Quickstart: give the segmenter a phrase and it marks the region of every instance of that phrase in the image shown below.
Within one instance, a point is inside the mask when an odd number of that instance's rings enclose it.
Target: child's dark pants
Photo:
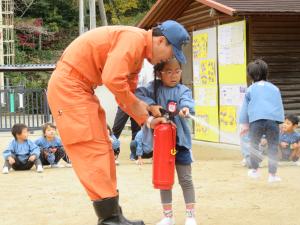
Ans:
[[[13,165],[10,165],[8,160],[6,160],[4,166],[7,166],[9,168],[13,167],[12,168],[17,171],[18,170],[30,170],[34,164],[37,168],[38,165],[42,165],[40,160],[39,158],[35,159],[36,160],[32,162],[27,160],[26,163],[21,162],[18,158],[17,156],[13,155],[10,156],[13,158],[14,158],[15,162]]]
[[[57,151],[55,153],[55,159],[54,163],[57,164],[60,160],[60,159],[64,158],[63,159],[68,163],[70,162],[65,160],[69,160],[68,159],[66,156],[66,154],[63,148],[57,148]],[[45,149],[41,149],[41,151],[40,158],[43,165],[50,165],[50,163],[49,163],[45,153],[49,150]]]
[[[262,159],[261,156],[259,149],[259,145],[262,135],[265,135],[268,143],[268,150],[269,164],[268,169],[269,167],[269,173],[274,174],[277,172],[277,165],[278,159],[277,152],[278,154],[279,134],[279,125],[277,121],[269,120],[257,120],[257,121],[250,123],[250,127],[249,134],[251,142],[250,154],[251,164],[251,168],[256,170],[259,166],[259,161],[260,163]]]
[[[136,156],[137,147],[137,143],[134,139],[132,142],[131,140],[130,147],[130,148],[132,155],[136,161],[138,158],[137,154]],[[153,157],[153,153],[152,151],[149,153],[143,153],[142,158],[144,159],[148,159]]]

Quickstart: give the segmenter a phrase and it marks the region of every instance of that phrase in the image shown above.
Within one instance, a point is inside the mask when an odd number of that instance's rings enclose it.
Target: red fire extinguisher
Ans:
[[[165,123],[157,126],[154,130],[154,134],[153,157],[153,177],[152,181],[154,186],[154,188],[162,190],[171,190],[174,183],[175,167],[176,143],[176,128],[174,124],[170,123]],[[162,114],[170,121],[177,111],[176,102],[170,101],[168,104],[168,110],[161,110]]]

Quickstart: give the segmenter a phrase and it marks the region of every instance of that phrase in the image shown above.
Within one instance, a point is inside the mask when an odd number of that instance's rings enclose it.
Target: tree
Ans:
[[[31,7],[35,0],[15,0],[14,4],[15,8],[15,11],[20,13],[20,17],[22,17],[26,14],[27,10]]]

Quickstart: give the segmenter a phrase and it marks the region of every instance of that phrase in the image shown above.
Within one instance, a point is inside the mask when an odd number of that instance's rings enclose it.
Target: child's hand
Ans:
[[[280,145],[281,148],[286,148],[290,145],[289,144],[285,142],[281,142]]]
[[[28,161],[32,162],[35,161],[36,157],[35,155],[31,155],[28,160]]]
[[[143,164],[143,160],[141,156],[138,156],[137,163],[137,165],[142,166]]]
[[[44,150],[46,151],[43,151],[44,157],[47,158],[49,154],[48,151]]]
[[[10,165],[13,165],[15,163],[15,159],[13,157],[9,156],[8,159]]]
[[[291,149],[294,149],[292,150],[297,149],[299,148],[298,143],[294,143],[292,144],[291,145]]]
[[[162,108],[162,106],[158,105],[150,105],[148,108],[148,110],[151,114],[153,117],[161,117],[162,115],[161,116],[160,108]]]
[[[55,153],[57,150],[57,148],[52,148],[49,150],[53,153]]]
[[[240,127],[240,136],[242,136],[246,134],[249,130],[249,124],[241,124]]]
[[[262,138],[260,143],[262,147],[263,146],[266,146],[268,143],[266,138]]]
[[[188,116],[190,112],[189,113],[189,108],[185,107],[184,108],[180,110],[179,115],[179,116],[184,118]]]

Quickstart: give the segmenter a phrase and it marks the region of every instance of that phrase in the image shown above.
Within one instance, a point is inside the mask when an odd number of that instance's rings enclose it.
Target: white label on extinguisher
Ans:
[[[176,111],[176,103],[174,102],[170,102],[168,106],[168,111],[173,113],[174,112]]]

